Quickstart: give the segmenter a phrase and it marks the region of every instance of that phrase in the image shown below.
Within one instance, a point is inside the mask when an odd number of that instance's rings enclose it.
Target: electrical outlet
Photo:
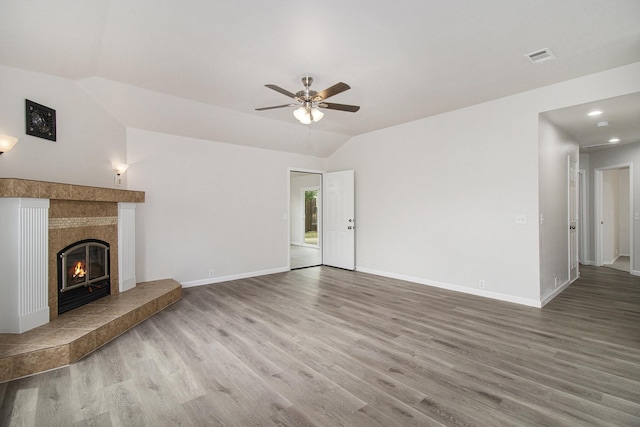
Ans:
[[[555,277],[555,288],[559,287],[558,286],[558,279],[559,278]]]
[[[210,269],[209,272],[209,277],[214,277],[215,275],[214,269]]]
[[[485,287],[485,282],[484,280],[480,280],[479,283],[479,288],[484,289]]]

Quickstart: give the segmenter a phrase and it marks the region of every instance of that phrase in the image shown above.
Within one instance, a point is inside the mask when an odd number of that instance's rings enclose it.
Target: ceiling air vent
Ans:
[[[555,59],[555,55],[547,48],[533,52],[525,55],[525,56],[530,62],[539,64],[551,59]]]

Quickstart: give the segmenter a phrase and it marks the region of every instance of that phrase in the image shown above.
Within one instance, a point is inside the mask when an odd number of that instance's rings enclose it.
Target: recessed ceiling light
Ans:
[[[596,124],[597,127],[604,127],[609,125],[609,122],[607,121],[601,121]]]
[[[589,112],[587,115],[591,117],[597,116],[602,114],[602,111],[598,110],[594,110],[594,111]]]
[[[613,138],[609,140],[609,143],[616,143],[620,142],[620,139],[618,138]]]

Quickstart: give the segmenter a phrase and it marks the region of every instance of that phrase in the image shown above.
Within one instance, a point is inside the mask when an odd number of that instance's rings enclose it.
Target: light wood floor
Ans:
[[[628,256],[619,256],[615,261],[614,263],[610,264],[604,264],[605,267],[613,268],[619,270],[626,272],[630,272],[630,257]]]
[[[640,425],[640,278],[607,268],[581,267],[582,278],[542,310],[520,306],[369,275],[322,267],[183,290],[183,299],[71,366],[0,385],[0,425],[128,426],[247,426],[254,425],[347,426],[458,425],[494,426],[559,425]]]
[[[290,245],[290,268],[292,269],[309,267],[314,266],[318,266],[322,264],[322,253],[320,247],[315,247],[295,245]]]

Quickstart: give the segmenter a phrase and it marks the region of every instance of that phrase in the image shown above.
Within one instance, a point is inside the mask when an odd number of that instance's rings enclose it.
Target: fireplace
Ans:
[[[0,295],[0,333],[20,334],[44,325],[58,317],[58,296],[66,297],[82,291],[112,296],[134,288],[137,282],[135,272],[135,215],[136,205],[145,201],[145,192],[10,178],[0,178],[0,245]],[[81,286],[61,292],[62,275],[59,271],[62,261],[58,253],[88,239],[97,239],[108,244],[109,257],[103,262],[105,273],[89,272],[89,278]],[[62,309],[71,309],[67,301],[61,305]],[[68,281],[64,284],[74,285],[73,275]],[[94,279],[103,278],[108,287]],[[4,367],[0,356],[0,372]]]
[[[66,247],[59,252],[57,257],[58,273],[58,315],[108,295],[111,293],[110,279],[109,246],[107,242],[95,239],[86,239],[74,243]]]

